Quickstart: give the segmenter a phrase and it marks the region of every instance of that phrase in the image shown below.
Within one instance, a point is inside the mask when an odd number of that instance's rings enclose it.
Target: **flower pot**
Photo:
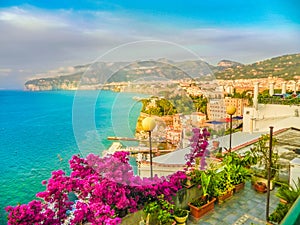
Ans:
[[[268,192],[267,191],[267,187],[265,183],[261,182],[257,182],[254,184],[254,188],[257,192],[262,193]]]
[[[188,213],[185,217],[179,217],[175,215],[174,214],[175,221],[176,219],[177,224],[184,225],[185,225],[185,223],[188,217]]]
[[[234,192],[235,193],[239,192],[239,191],[244,189],[245,185],[244,181],[243,183],[242,183],[235,185]]]
[[[219,204],[221,204],[226,200],[232,197],[233,195],[233,189],[229,190],[228,190],[223,194],[217,197],[218,203]]]
[[[204,205],[200,207],[197,207],[193,205],[190,203],[188,203],[189,208],[190,206],[190,211],[191,215],[197,219],[201,217],[210,211],[214,209],[214,203],[216,200],[216,198],[211,198],[213,199]]]
[[[186,220],[188,219],[189,211],[187,210],[181,209],[178,213],[175,209],[174,216],[174,218],[177,223],[177,224],[184,225],[185,225]],[[185,212],[186,215],[184,216],[185,215],[181,213],[184,212]]]
[[[266,186],[267,188],[267,183],[269,181],[265,178],[261,177],[255,177],[253,181],[254,183],[254,184],[258,182],[264,183]],[[274,184],[274,179],[271,179],[270,182],[270,190],[272,191],[273,190],[275,185]]]

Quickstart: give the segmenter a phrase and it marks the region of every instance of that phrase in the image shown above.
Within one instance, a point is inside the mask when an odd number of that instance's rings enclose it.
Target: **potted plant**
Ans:
[[[219,170],[221,171],[217,171],[213,179],[212,190],[212,195],[217,198],[219,204],[223,203],[224,201],[233,196],[233,192],[234,186],[232,183],[230,171],[229,171],[228,167],[224,166],[224,167]]]
[[[234,187],[234,191],[237,192],[242,189],[244,188],[246,180],[250,179],[250,174],[249,170],[244,167],[248,165],[248,163],[243,165],[243,164],[245,157],[242,157],[237,154],[233,152],[226,154],[223,161],[224,169],[231,182],[231,183]]]
[[[164,195],[159,195],[156,201],[152,201],[146,204],[143,210],[148,218],[149,218],[149,224],[154,225],[171,225],[176,224],[176,223],[173,218],[174,205],[168,201],[164,199]]]
[[[269,221],[270,221],[275,224],[279,224],[281,221],[285,216],[294,203],[296,201],[300,194],[300,178],[298,178],[298,182],[293,181],[294,183],[294,187],[287,184],[283,184],[278,190],[276,194],[276,196],[280,198],[280,201],[273,213],[269,216]]]
[[[275,210],[274,211],[269,217],[268,220],[273,224],[279,224],[285,216],[289,210],[290,207],[289,206],[285,204],[279,203]]]
[[[254,154],[257,159],[258,164],[258,168],[256,168],[255,173],[256,178],[253,179],[254,188],[258,187],[260,185],[255,185],[255,183],[260,182],[265,183],[266,187],[267,185],[268,169],[270,165],[270,167],[271,175],[270,173],[271,181],[270,186],[270,190],[273,190],[274,184],[273,186],[273,181],[277,172],[279,168],[278,159],[279,157],[277,152],[272,151],[271,160],[269,158],[269,144],[270,138],[268,134],[261,136],[258,141],[251,150],[252,154]],[[276,143],[276,139],[272,139],[272,146],[274,149],[274,147]],[[271,163],[268,162],[271,161]]]
[[[174,218],[177,223],[180,224],[184,225],[188,217],[189,213],[189,211],[184,209],[178,208],[177,207],[174,211]]]
[[[214,209],[214,203],[216,200],[216,198],[212,197],[207,197],[207,198],[202,196],[202,197],[195,200],[189,203],[188,204],[190,208],[191,215],[197,219],[201,217],[210,211]]]
[[[294,187],[287,184],[283,184],[278,190],[276,194],[277,197],[279,197],[281,202],[285,204],[289,204],[292,205],[299,196],[300,194],[300,178],[298,178],[298,182],[293,181],[294,183]]]
[[[250,179],[251,176],[249,170],[244,167],[240,165],[229,165],[228,164],[229,170],[231,173],[231,179],[232,183],[234,186],[234,192],[237,192],[243,189],[245,185],[246,180]]]
[[[240,165],[244,167],[249,168],[253,165],[256,165],[257,163],[257,156],[252,153],[254,152],[250,151],[247,151],[242,157]]]
[[[195,217],[195,218],[199,218],[208,212],[214,209],[214,203],[216,200],[216,198],[212,197],[209,193],[208,191],[210,187],[211,180],[213,171],[208,172],[200,170],[195,170],[195,175],[193,181],[199,185],[201,192],[202,190],[202,195],[200,198],[196,199],[193,201],[188,203],[188,204],[190,208],[191,215]]]
[[[258,181],[254,183],[254,187],[257,192],[263,193],[267,192],[267,186],[264,182]]]

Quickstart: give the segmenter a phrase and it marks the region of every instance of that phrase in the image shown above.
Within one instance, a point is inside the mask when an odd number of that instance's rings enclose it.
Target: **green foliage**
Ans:
[[[300,72],[300,54],[294,54],[290,55],[286,55],[258,62],[248,65],[242,65],[235,67],[231,67],[225,70],[215,73],[216,79],[246,79],[263,78],[267,78],[270,76],[276,77],[280,77],[289,80],[294,79],[295,76],[299,76]]]
[[[299,177],[297,183],[294,181],[293,180],[295,187],[291,186],[287,184],[283,184],[278,190],[276,193],[276,196],[286,201],[286,204],[280,203],[278,205],[274,212],[269,216],[269,220],[273,222],[280,223],[294,203],[300,195],[300,179]]]
[[[236,165],[240,165],[242,160],[242,156],[241,158],[237,153],[233,152],[232,152],[225,154],[222,162],[223,162],[224,165],[230,165],[228,164],[232,165],[232,164]]]
[[[244,167],[240,165],[229,165],[231,166],[227,166],[231,174],[231,180],[233,185],[237,185],[241,183],[243,183],[251,178],[251,174],[250,174],[249,170]]]
[[[168,99],[154,97],[140,100],[143,104],[141,112],[146,113],[152,115],[160,116],[173,115],[177,113],[189,114],[194,111],[193,107],[194,108],[192,100],[187,96],[183,93],[179,93],[181,94],[170,95]]]
[[[298,182],[293,181],[295,186],[295,187],[285,184],[282,185],[278,190],[276,194],[276,196],[284,200],[291,206],[296,200],[300,195],[300,178],[298,178]]]
[[[228,173],[232,184],[235,185],[242,183],[246,182],[245,181],[250,179],[251,175],[249,170],[244,167],[250,165],[250,159],[252,163],[253,156],[245,158],[240,156],[236,153],[234,152],[230,152],[225,155],[223,160],[224,170]]]
[[[300,105],[300,98],[296,96],[292,96],[292,95],[282,98],[277,96],[269,96],[268,92],[267,94],[259,94],[258,99],[258,103],[265,104],[273,104],[290,105]]]
[[[162,98],[162,99],[155,98],[152,98],[148,99],[144,99],[140,100],[142,103],[143,104],[142,109],[141,111],[148,114],[153,115],[162,116],[169,115],[173,115],[178,112],[177,111],[171,103],[171,102],[166,99]],[[155,104],[153,106],[152,103],[154,100]]]
[[[248,99],[248,104],[250,105],[252,102],[252,96],[248,94],[250,90],[246,90],[240,93],[241,92],[236,92],[236,89],[234,89],[233,94],[226,94],[225,97],[237,98],[244,99]]]
[[[258,165],[264,167],[264,168],[261,175],[266,178],[267,178],[268,169],[269,163],[269,145],[270,135],[266,134],[260,137],[258,141],[251,150],[252,154],[257,158]],[[277,152],[274,152],[274,148],[277,141],[274,137],[272,141],[272,146],[271,165],[271,178],[274,178],[276,173],[279,168],[278,159],[279,157]]]
[[[203,196],[207,196],[208,194],[208,190],[211,178],[211,175],[207,174],[204,172],[202,173],[201,174],[201,187],[203,194]]]
[[[216,172],[211,181],[209,189],[209,195],[213,196],[215,197],[220,196],[227,192],[228,190],[232,190],[234,186],[233,187],[232,181],[231,174],[228,168],[227,167],[223,167],[221,171]]]
[[[207,114],[207,107],[208,99],[206,97],[202,96],[189,96],[191,97],[195,108],[197,112],[201,112],[205,114]]]
[[[276,223],[280,223],[283,218],[284,218],[287,213],[289,209],[289,206],[285,204],[279,203],[275,210],[269,217],[269,221],[276,222]]]
[[[184,209],[178,208],[177,207],[174,211],[174,215],[180,217],[184,217],[188,215],[189,211]]]
[[[203,170],[195,169],[190,174],[192,183],[198,184],[200,187],[201,192],[202,190],[203,196],[207,196],[208,194],[208,190],[209,188],[212,175]]]
[[[208,196],[203,196],[199,198],[198,198],[191,202],[192,205],[199,208],[206,204],[212,200],[212,197]]]
[[[258,159],[256,155],[254,155],[252,151],[247,151],[243,157],[241,161],[241,165],[245,167],[249,167],[253,165],[257,164]]]
[[[164,199],[164,195],[160,195],[156,201],[153,201],[146,204],[143,210],[147,216],[147,214],[150,214],[150,221],[154,223],[166,225],[171,224],[174,222],[172,214],[174,210],[174,205],[168,201]]]

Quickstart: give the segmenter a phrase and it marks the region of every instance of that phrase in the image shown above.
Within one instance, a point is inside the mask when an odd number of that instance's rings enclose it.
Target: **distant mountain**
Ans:
[[[300,78],[300,53],[297,54],[285,55],[269,59],[251,64],[247,65],[241,65],[231,66],[221,71],[216,72],[215,75],[217,79],[246,79],[263,78],[267,78],[271,76],[275,77],[279,77],[287,80],[296,79],[296,80]]]
[[[233,68],[238,66],[242,66],[244,65],[238,62],[227,60],[221,60],[217,65],[218,69],[221,71],[222,71],[228,68]]]
[[[71,90],[79,88],[77,87],[93,88],[97,88],[97,85],[101,85],[106,83],[119,82],[138,82],[144,80],[177,80],[189,78],[202,79],[212,79],[214,71],[211,70],[215,68],[202,60],[192,61],[176,62],[166,59],[160,59],[158,60],[128,62],[96,62],[96,63],[73,67],[63,73],[59,70],[44,74],[44,78],[33,79],[26,82],[25,85],[26,89],[31,90]],[[55,76],[48,77],[53,74]]]
[[[43,78],[38,78],[30,80],[25,83],[25,88],[29,90],[75,90],[79,87],[89,89],[98,88],[103,84],[115,82],[138,82],[144,80],[176,80],[188,78],[199,79],[242,79],[265,78],[270,76],[279,77],[286,79],[300,79],[300,54],[293,54],[273,58],[247,65],[228,60],[222,60],[215,67],[201,60],[175,62],[167,59],[163,59],[143,61],[127,62],[97,62],[90,64],[76,66],[50,71],[42,75]]]

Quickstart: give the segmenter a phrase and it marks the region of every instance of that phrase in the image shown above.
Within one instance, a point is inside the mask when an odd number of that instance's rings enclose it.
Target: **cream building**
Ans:
[[[243,115],[244,107],[248,106],[250,104],[249,103],[248,99],[235,98],[227,97],[223,98],[225,99],[216,99],[210,100],[210,101],[207,105],[207,112],[209,120],[218,120],[223,119],[229,117],[229,116],[230,115],[226,114],[226,110],[227,106],[234,106],[236,109],[234,116],[241,116]]]

